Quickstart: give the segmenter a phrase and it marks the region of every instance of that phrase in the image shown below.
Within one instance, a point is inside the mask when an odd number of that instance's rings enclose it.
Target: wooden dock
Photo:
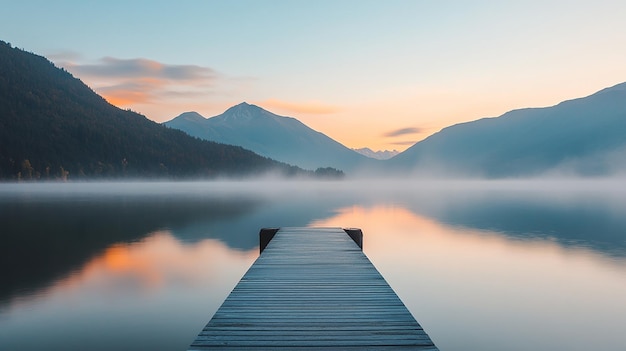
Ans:
[[[190,346],[189,350],[217,350],[221,349],[260,350],[386,350],[392,349],[421,350],[438,350],[429,337],[362,251],[362,234],[359,229],[345,231],[340,228],[282,228],[278,230],[261,230],[261,254]]]

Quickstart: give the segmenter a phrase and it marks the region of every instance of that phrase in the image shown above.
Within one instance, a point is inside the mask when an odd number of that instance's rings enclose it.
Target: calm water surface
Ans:
[[[537,182],[363,182],[242,182],[50,184],[0,184],[0,350],[185,350],[258,255],[258,229],[273,226],[326,226],[359,227],[365,232],[364,250],[441,350],[623,350],[626,343],[626,190],[623,181],[552,181]]]

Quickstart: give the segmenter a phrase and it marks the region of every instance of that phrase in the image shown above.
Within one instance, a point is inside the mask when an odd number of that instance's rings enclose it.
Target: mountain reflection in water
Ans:
[[[92,349],[184,349],[207,321],[258,254],[258,229],[273,226],[338,226],[363,228],[364,250],[441,349],[526,350],[529,334],[533,340],[533,350],[566,349],[588,349],[619,350],[626,341],[618,327],[626,324],[626,235],[626,193],[603,183],[598,185],[554,186],[550,184],[485,183],[351,182],[267,182],[61,184],[0,184],[0,272],[4,280],[0,288],[0,349],[80,350],[88,343]],[[585,327],[585,333],[572,332]]]

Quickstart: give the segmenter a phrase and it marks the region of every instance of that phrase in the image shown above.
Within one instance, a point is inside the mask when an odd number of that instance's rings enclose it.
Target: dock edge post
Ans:
[[[275,235],[280,228],[262,228],[259,233],[259,241],[260,253],[262,253],[266,247]]]
[[[353,240],[359,247],[362,251],[363,249],[363,234],[361,229],[357,228],[343,228],[343,229]]]

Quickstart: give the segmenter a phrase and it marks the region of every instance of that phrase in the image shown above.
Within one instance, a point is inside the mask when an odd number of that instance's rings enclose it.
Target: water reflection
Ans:
[[[500,184],[321,182],[212,182],[202,183],[41,184],[0,185],[0,328],[0,349],[82,350],[89,344],[91,349],[116,350],[150,348],[154,350],[185,349],[257,255],[259,228],[269,226],[326,226],[361,227],[365,233],[365,251],[442,350],[516,350],[589,349],[620,350],[626,339],[618,328],[626,324],[626,199],[626,190],[613,186],[572,186]]]
[[[3,350],[19,350],[40,349],[45,341],[46,349],[57,350],[81,350],[87,345],[90,350],[129,350],[150,349],[163,350],[184,349],[195,336],[258,255],[257,250],[244,251],[232,250],[219,240],[209,239],[192,244],[181,242],[166,231],[150,232],[142,241],[112,245],[90,259],[80,268],[36,294],[25,295],[14,300],[3,308],[0,332],[0,338]]]
[[[86,262],[113,243],[127,243],[141,240],[152,232],[163,229],[180,230],[181,239],[191,242],[213,237],[227,242],[230,246],[246,250],[254,248],[257,244],[253,238],[239,232],[229,232],[229,236],[211,230],[211,223],[227,222],[249,213],[263,204],[259,198],[231,198],[214,195],[208,197],[183,195],[175,192],[169,195],[155,194],[151,191],[130,193],[114,187],[114,191],[96,195],[88,192],[69,193],[61,191],[54,193],[20,192],[3,195],[0,199],[0,221],[2,228],[0,247],[0,270],[4,281],[0,288],[0,301],[13,295],[36,291],[76,269],[80,269]],[[196,227],[200,230],[190,232],[183,229]]]
[[[620,330],[626,323],[626,305],[622,302],[626,293],[626,260],[603,255],[589,248],[567,248],[554,241],[538,238],[513,240],[496,232],[464,228],[445,224],[393,205],[368,207],[354,206],[337,210],[336,216],[312,223],[321,226],[336,226],[345,223],[360,223],[366,235],[364,250],[439,347],[443,350],[583,350],[595,349],[620,350],[626,343],[626,337]]]
[[[553,240],[563,245],[573,247],[587,247],[611,255],[626,257],[626,203],[625,198],[626,194],[576,192],[542,191],[536,190],[519,192],[507,191],[466,192],[439,198],[441,207],[427,206],[422,202],[408,202],[406,206],[414,212],[423,214],[448,224],[499,233],[513,238],[525,240],[535,238]]]

